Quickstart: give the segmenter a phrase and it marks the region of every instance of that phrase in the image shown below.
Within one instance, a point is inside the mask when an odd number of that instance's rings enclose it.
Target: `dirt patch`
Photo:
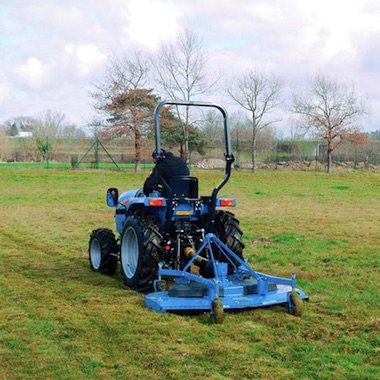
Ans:
[[[256,167],[260,170],[302,170],[306,171],[310,170],[317,171],[326,171],[326,164],[315,161],[298,160],[300,161],[281,161],[277,163],[266,163],[258,162]],[[357,169],[362,170],[379,171],[380,168],[370,164],[367,169],[362,162],[356,164],[353,162],[334,162],[332,166],[332,171],[352,171]],[[206,169],[224,169],[226,164],[223,159],[204,159],[194,164],[197,168]],[[242,162],[238,164],[240,169],[252,169],[252,162]]]
[[[224,160],[222,159],[205,159],[195,164],[196,167],[206,169],[221,169],[225,168],[226,164]]]

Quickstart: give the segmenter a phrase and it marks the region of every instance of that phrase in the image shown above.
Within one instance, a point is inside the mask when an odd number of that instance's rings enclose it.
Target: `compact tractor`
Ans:
[[[247,263],[243,256],[244,245],[238,219],[230,212],[223,209],[237,205],[235,198],[217,197],[220,191],[229,180],[234,159],[231,148],[231,143],[226,110],[218,104],[201,102],[163,101],[157,105],[154,114],[156,153],[159,182],[163,188],[145,197],[142,189],[129,190],[120,195],[116,187],[107,190],[107,205],[114,208],[118,237],[109,229],[97,229],[92,232],[89,243],[89,257],[91,269],[96,272],[110,275],[115,272],[119,260],[124,284],[129,288],[146,293],[145,302],[147,307],[161,313],[169,311],[182,312],[210,311],[215,323],[223,322],[224,310],[260,307],[278,304],[286,304],[289,312],[296,315],[300,314],[303,300],[309,299],[301,290],[296,288],[296,277],[294,272],[290,278],[281,278],[254,271]],[[191,176],[172,177],[167,184],[160,174],[159,161],[165,159],[165,152],[161,149],[160,128],[160,111],[163,106],[205,107],[218,109],[223,117],[225,149],[225,174],[221,181],[213,190],[211,196],[198,196],[198,178]]]

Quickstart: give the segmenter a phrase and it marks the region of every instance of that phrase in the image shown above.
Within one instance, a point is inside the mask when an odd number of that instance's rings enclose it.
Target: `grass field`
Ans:
[[[240,220],[246,243],[245,255],[256,270],[288,278],[293,271],[297,272],[298,285],[311,299],[305,304],[302,319],[287,313],[283,306],[227,313],[223,325],[209,324],[209,314],[186,316],[154,313],[144,307],[144,296],[123,287],[120,273],[110,277],[90,272],[88,260],[88,241],[91,230],[100,227],[114,228],[113,211],[105,205],[105,192],[108,186],[125,190],[140,187],[148,173],[56,170],[1,168],[0,173],[0,379],[336,379],[377,379],[379,371],[380,343],[379,283],[380,203],[380,175],[375,173],[331,173],[270,171],[254,174],[247,172],[235,172],[221,195],[234,195],[239,205],[234,211]],[[205,196],[224,174],[218,171],[193,172],[199,177],[201,192]]]
[[[27,170],[30,169],[72,169],[71,163],[53,162],[14,162],[10,163],[0,162],[0,169],[8,169],[12,168],[23,169]],[[135,164],[131,163],[127,164],[125,163],[121,163],[117,164],[117,166],[113,163],[100,163],[96,168],[94,163],[80,163],[74,170],[89,169],[94,169],[115,170],[113,171],[119,170],[134,169]],[[151,163],[147,163],[143,162],[141,165],[142,169],[152,169],[154,165]]]

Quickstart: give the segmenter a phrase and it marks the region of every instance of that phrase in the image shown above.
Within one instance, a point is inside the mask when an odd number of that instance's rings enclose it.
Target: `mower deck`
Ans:
[[[296,277],[294,273],[290,279],[276,277],[254,271],[248,264],[239,257],[214,235],[210,233],[205,236],[205,241],[188,265],[182,270],[172,270],[164,269],[160,266],[158,271],[159,279],[154,282],[155,291],[146,295],[145,300],[146,306],[157,312],[193,310],[211,310],[214,299],[220,300],[224,309],[236,309],[262,307],[279,304],[287,304],[290,311],[292,307],[291,293],[293,289],[303,301],[309,299],[301,290],[296,288]],[[206,278],[190,273],[189,267],[206,245],[210,248],[211,260],[213,264],[215,277],[211,278]],[[227,263],[214,260],[212,249],[213,245],[217,247],[228,260],[237,262],[241,265],[235,267],[233,274],[227,275]],[[161,290],[166,283],[161,276],[174,277],[175,284],[168,290]]]
[[[145,302],[147,307],[157,312],[162,313],[169,311],[197,310],[199,311],[206,310],[211,310],[212,300],[207,293],[207,288],[195,286],[192,282],[189,285],[179,289],[164,291],[153,292],[146,295]],[[276,285],[275,289],[268,292],[264,297],[257,294],[244,295],[244,286],[239,285],[235,286],[231,285],[230,287],[221,289],[222,293],[227,291],[228,295],[220,295],[219,298],[222,301],[224,309],[237,309],[263,307],[273,305],[289,303],[289,295],[292,290],[292,286],[282,285]],[[308,300],[308,298],[300,289],[295,289],[303,300]],[[194,292],[194,296],[190,295]]]

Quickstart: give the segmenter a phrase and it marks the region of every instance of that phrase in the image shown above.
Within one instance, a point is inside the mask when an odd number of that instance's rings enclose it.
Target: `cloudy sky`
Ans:
[[[353,82],[359,94],[367,98],[372,113],[364,125],[366,131],[380,130],[380,1],[376,0],[111,0],[0,0],[0,123],[15,116],[37,116],[47,109],[63,113],[71,121],[80,126],[85,125],[94,113],[88,93],[94,83],[103,79],[107,62],[112,53],[126,54],[135,50],[155,51],[161,41],[172,39],[186,27],[202,37],[209,56],[210,69],[230,75],[242,73],[253,67],[279,75],[284,79],[289,88],[302,86],[307,77],[321,72],[345,82]],[[221,101],[217,94],[208,101]]]

